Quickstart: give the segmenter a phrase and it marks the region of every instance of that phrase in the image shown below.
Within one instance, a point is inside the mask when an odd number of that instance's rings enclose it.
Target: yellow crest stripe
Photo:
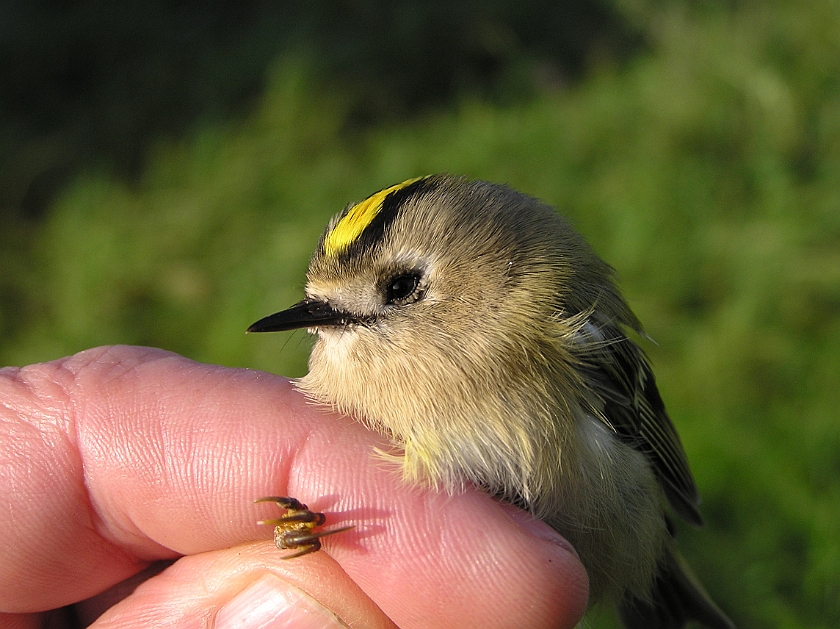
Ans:
[[[323,248],[326,256],[334,256],[346,249],[360,236],[368,225],[374,220],[381,210],[385,199],[389,195],[423,178],[419,177],[405,181],[382,190],[353,206],[348,211],[328,234],[325,238]]]

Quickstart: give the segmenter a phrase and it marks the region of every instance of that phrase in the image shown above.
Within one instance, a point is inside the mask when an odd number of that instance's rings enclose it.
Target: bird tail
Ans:
[[[683,559],[675,549],[668,548],[652,589],[650,597],[644,599],[627,594],[617,607],[625,629],[682,629],[687,622],[694,620],[711,629],[736,629],[734,624],[713,601]]]

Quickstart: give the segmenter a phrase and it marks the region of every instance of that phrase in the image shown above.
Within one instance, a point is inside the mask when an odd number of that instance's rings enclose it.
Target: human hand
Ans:
[[[306,402],[287,380],[261,372],[200,364],[159,349],[119,346],[94,349],[50,363],[0,370],[0,628],[43,627],[49,611],[71,605],[83,625],[96,620],[94,627],[367,627],[573,627],[585,611],[587,575],[567,543],[546,525],[473,489],[451,496],[407,486],[393,466],[374,456],[374,448],[388,449],[388,443],[350,419],[328,413]],[[253,499],[269,495],[291,495],[328,516],[325,528],[354,524],[355,529],[323,538],[324,550],[287,561],[269,540],[272,531],[255,520],[277,517],[276,505],[253,504]],[[52,613],[51,620],[59,627],[63,616]]]

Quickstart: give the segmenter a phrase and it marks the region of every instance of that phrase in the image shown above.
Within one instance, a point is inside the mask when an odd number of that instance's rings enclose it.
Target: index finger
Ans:
[[[328,525],[355,524],[355,530],[325,539],[325,547],[367,594],[401,626],[428,626],[456,610],[463,622],[450,622],[448,626],[494,626],[483,621],[528,612],[526,626],[554,626],[561,615],[579,615],[586,599],[585,576],[573,552],[541,522],[524,527],[508,511],[483,494],[471,491],[452,496],[405,486],[395,468],[372,455],[375,448],[389,445],[351,420],[313,408],[285,379],[254,371],[203,365],[160,350],[117,347],[92,350],[61,361],[3,372],[0,389],[3,430],[0,457],[3,507],[8,515],[0,523],[4,560],[0,568],[0,605],[3,611],[28,611],[55,607],[88,597],[130,576],[151,560],[203,552],[270,535],[254,521],[271,516],[270,505],[252,505],[253,499],[270,494],[291,494],[328,515]]]

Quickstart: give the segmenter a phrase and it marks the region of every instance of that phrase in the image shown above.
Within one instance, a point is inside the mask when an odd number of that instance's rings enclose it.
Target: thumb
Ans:
[[[188,628],[253,629],[291,628],[296,629],[337,629],[349,627],[363,629],[392,629],[396,627],[327,553],[316,553],[285,562],[272,543],[257,542],[226,549],[183,557],[165,570],[147,580],[120,602],[109,609],[91,625],[92,629],[134,628],[147,626]]]

